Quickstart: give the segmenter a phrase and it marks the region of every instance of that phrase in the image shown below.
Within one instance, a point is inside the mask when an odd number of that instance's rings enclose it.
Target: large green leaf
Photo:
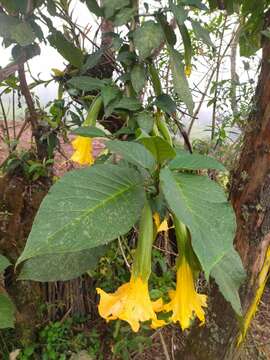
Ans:
[[[89,250],[85,250],[72,253],[52,254],[34,257],[25,261],[19,276],[19,280],[31,280],[44,282],[51,281],[66,281],[77,277],[85,273],[89,270],[94,270],[101,256],[103,256],[106,251],[106,246],[99,246],[101,247],[96,247]]]
[[[105,164],[101,164],[74,171],[68,173],[55,184],[43,201],[38,212],[24,250],[17,263],[41,255],[70,253],[92,248],[106,243],[129,231],[138,219],[145,200],[145,193],[143,187],[143,179],[137,171],[129,167]]]
[[[195,170],[204,169],[215,169],[223,171],[227,169],[220,163],[220,162],[215,159],[205,155],[199,154],[191,154],[185,151],[180,151],[182,152],[178,152],[176,157],[171,161],[169,165],[170,169],[174,170],[181,169]]]
[[[109,81],[107,80],[102,80],[88,76],[76,76],[78,77],[74,77],[67,82],[70,85],[76,88],[84,91],[88,91],[99,90],[103,88],[106,84]]]
[[[149,137],[141,137],[139,140],[153,155],[159,164],[161,164],[165,161],[171,159],[175,157],[176,153],[172,146],[166,141],[160,137],[158,136],[153,136]]]
[[[4,271],[9,265],[11,265],[8,259],[4,256],[0,254],[0,273]]]
[[[5,294],[4,293],[0,293],[0,329],[11,328],[15,327],[14,326],[15,316],[15,308],[9,297]]]
[[[139,52],[139,57],[143,60],[150,56],[153,52],[153,50],[158,49],[161,44],[164,40],[164,36],[163,32],[161,25],[151,20],[143,23],[143,25],[134,32],[134,43]]]
[[[124,159],[131,163],[142,167],[150,170],[154,168],[156,164],[155,160],[151,153],[142,145],[138,143],[134,142],[121,141],[117,140],[107,141],[106,145],[111,151],[121,155]]]
[[[80,69],[82,65],[84,60],[84,56],[81,50],[73,45],[73,43],[72,43],[66,39],[64,35],[59,31],[54,31],[50,36],[49,34],[48,38],[50,45],[56,49],[62,56],[74,66]]]
[[[0,36],[4,38],[11,39],[17,42],[19,45],[24,46],[30,45],[35,39],[35,37],[36,37],[30,24],[26,22],[21,21],[13,16],[9,16],[5,14],[1,13],[0,16]]]
[[[136,111],[141,109],[142,107],[142,105],[140,101],[135,98],[129,97],[123,97],[115,106],[116,109],[121,109],[131,111]]]
[[[215,280],[218,285],[220,290],[227,301],[230,302],[234,310],[238,315],[242,316],[242,311],[241,304],[238,291],[240,286],[244,281],[246,276],[240,257],[233,247],[220,259],[220,260],[213,268],[210,274]]]
[[[234,214],[231,207],[228,203],[222,189],[217,184],[206,177],[190,174],[173,173],[168,168],[164,168],[161,172],[160,179],[162,192],[163,192],[169,207],[181,221],[187,225],[191,233],[193,248],[200,261],[207,278],[211,270],[223,257],[231,248],[235,230],[235,221]]]
[[[184,70],[184,66],[181,60],[181,57],[179,53],[175,50],[171,48],[169,50],[170,64],[173,78],[173,82],[175,91],[183,102],[185,103],[190,114],[194,113],[193,112],[194,105],[191,92],[189,86]]]

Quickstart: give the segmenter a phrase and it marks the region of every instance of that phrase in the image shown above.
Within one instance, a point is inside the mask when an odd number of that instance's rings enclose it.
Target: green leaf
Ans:
[[[179,25],[183,25],[185,21],[187,18],[188,13],[184,8],[182,5],[178,5],[174,4],[172,0],[169,1],[170,8],[172,11],[178,24]]]
[[[78,77],[74,77],[67,82],[71,86],[84,91],[88,91],[99,90],[103,88],[106,84],[109,81],[103,80],[102,80],[88,76],[76,76]]]
[[[222,189],[217,184],[206,177],[190,174],[173,173],[167,168],[163,168],[160,176],[161,188],[169,207],[179,219],[188,226],[191,234],[193,248],[201,264],[207,278],[211,270],[223,257],[232,247],[233,240],[235,229],[235,221],[234,214],[231,207],[227,201]]]
[[[180,151],[182,152],[178,152],[176,157],[170,162],[169,166],[171,170],[186,169],[190,170],[209,169],[215,169],[223,171],[227,169],[220,163],[220,162],[215,159],[205,155],[199,154],[191,154],[185,151]]]
[[[72,253],[52,254],[35,257],[25,261],[19,276],[19,280],[31,280],[44,282],[53,281],[66,281],[80,276],[90,270],[94,270],[98,263],[100,257],[104,255],[106,251],[106,246],[101,246],[86,250]]]
[[[15,314],[15,308],[9,297],[5,294],[4,293],[0,293],[0,329],[10,328],[14,328]]]
[[[104,52],[103,49],[100,49],[93,53],[88,55],[86,62],[82,67],[82,72],[84,72],[96,66],[100,60]]]
[[[162,95],[158,96],[155,102],[155,105],[160,109],[166,113],[170,115],[176,112],[177,108],[176,104],[169,95],[165,94],[160,94]]]
[[[143,130],[148,134],[153,130],[154,120],[154,118],[152,112],[146,111],[141,111],[143,112],[138,113],[135,118],[139,127]]]
[[[193,114],[194,104],[188,82],[186,78],[184,70],[184,66],[181,60],[180,54],[175,50],[171,48],[169,48],[169,50],[170,64],[173,78],[173,82],[175,91],[183,102],[185,103],[190,114],[191,115]]]
[[[36,36],[32,28],[29,23],[21,21],[13,16],[9,16],[5,14],[1,13],[0,14],[0,36],[6,39],[8,39],[16,41],[19,45],[24,46],[30,45],[35,39]]]
[[[191,19],[192,26],[195,34],[197,38],[202,40],[205,44],[213,48],[215,48],[215,46],[212,41],[210,37],[209,32],[203,27],[202,26],[198,21],[192,20]]]
[[[235,312],[240,316],[242,315],[242,309],[240,300],[238,292],[239,288],[243,283],[246,277],[246,275],[240,257],[233,247],[232,247],[213,268],[210,275],[214,278],[219,287],[219,289],[227,301],[230,302]]]
[[[103,100],[105,111],[105,115],[106,117],[110,116],[113,111],[115,107],[119,102],[122,97],[122,93],[118,87],[113,85],[109,86],[109,85],[105,86],[101,89],[101,95]]]
[[[105,15],[106,18],[110,18],[119,10],[130,5],[130,1],[128,0],[103,0],[103,3]]]
[[[136,111],[141,109],[142,107],[142,103],[141,105],[140,101],[135,98],[129,97],[123,97],[116,105],[115,107],[116,109],[120,109],[132,111]]]
[[[103,9],[100,8],[96,0],[85,0],[85,2],[90,12],[94,13],[95,15],[99,17],[99,16],[103,16],[104,15],[103,13]]]
[[[113,141],[107,141],[106,146],[109,150],[115,153],[119,154],[126,160],[131,163],[144,168],[151,170],[156,166],[156,162],[154,158],[150,152],[142,145],[135,142],[131,142],[115,140]]]
[[[161,25],[151,20],[143,23],[143,25],[135,31],[133,37],[135,46],[138,50],[140,59],[144,60],[152,55],[153,51],[158,48],[164,40],[164,36],[163,31]]]
[[[107,243],[128,232],[138,219],[145,200],[145,195],[142,178],[136,170],[129,167],[105,164],[101,164],[70,172],[57,181],[43,201],[38,212],[24,250],[17,263],[34,257],[49,254],[56,254],[71,253],[93,248]]]
[[[137,94],[138,93],[143,89],[146,79],[144,66],[140,64],[137,64],[133,66],[131,70],[131,82],[133,87]]]
[[[11,264],[8,259],[4,256],[0,254],[0,273],[2,273],[10,264],[11,266]]]
[[[115,16],[113,22],[116,27],[119,26],[125,25],[126,24],[132,19],[135,14],[135,12],[134,8],[125,7],[127,8],[122,8]]]
[[[72,133],[83,137],[88,137],[92,138],[97,137],[107,137],[107,134],[102,130],[94,126],[85,127],[83,126],[81,127],[76,129],[72,131]]]
[[[55,31],[50,35],[48,36],[48,40],[51,46],[55,48],[68,62],[77,68],[81,68],[83,64],[84,58],[84,56],[81,50],[73,45],[70,41],[67,40],[63,34],[59,31]]]
[[[160,137],[156,136],[152,136],[150,137],[141,137],[139,141],[152,153],[154,157],[157,161],[160,164],[169,159],[171,159],[175,157],[176,153],[175,151],[169,143]]]

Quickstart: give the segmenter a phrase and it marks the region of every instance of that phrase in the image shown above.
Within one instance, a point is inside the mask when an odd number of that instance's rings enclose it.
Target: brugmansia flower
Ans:
[[[78,163],[82,165],[91,165],[94,163],[93,150],[92,139],[87,137],[77,136],[75,140],[72,141],[72,145],[75,151],[74,152],[71,158],[71,160]]]
[[[193,273],[191,268],[185,256],[183,256],[178,267],[177,272],[177,280],[176,291],[170,291],[169,294],[171,300],[168,304],[164,305],[164,311],[172,311],[172,315],[170,320],[175,323],[179,322],[181,326],[182,330],[190,327],[191,321],[196,315],[201,322],[201,325],[203,325],[205,321],[205,316],[203,308],[207,306],[206,299],[207,301],[207,295],[198,294],[195,289]]]
[[[205,321],[205,314],[203,308],[207,306],[207,296],[196,292],[194,270],[197,261],[192,248],[189,234],[185,225],[178,221],[178,219],[174,217],[175,231],[179,253],[177,264],[177,275],[176,290],[168,292],[171,300],[168,304],[164,305],[164,310],[168,312],[173,311],[170,320],[175,323],[179,322],[182,329],[183,330],[190,327],[192,320],[197,316],[203,325]]]
[[[157,319],[156,311],[162,311],[163,305],[162,298],[152,303],[148,290],[148,281],[151,271],[151,254],[153,239],[153,228],[152,211],[147,201],[141,216],[139,231],[138,243],[131,275],[130,281],[124,284],[117,289],[115,293],[109,294],[97,287],[97,291],[100,296],[100,302],[98,306],[99,314],[108,321],[118,319],[128,322],[134,332],[138,331],[140,326],[140,322],[151,320],[151,327],[156,328],[165,324],[165,322]]]
[[[75,151],[71,158],[73,161],[78,163],[82,165],[91,165],[94,163],[93,150],[92,138],[80,136],[77,136],[75,140],[71,143]],[[87,116],[82,126],[84,127],[91,126],[96,126],[96,121],[103,103],[101,96],[97,96],[92,103]]]
[[[164,324],[163,320],[158,320],[155,312],[162,310],[162,299],[152,302],[149,295],[148,288],[148,282],[141,279],[143,278],[132,275],[129,282],[124,284],[118,288],[116,292],[112,294],[108,294],[98,287],[97,291],[100,296],[100,302],[98,308],[100,316],[108,321],[117,319],[117,318],[128,322],[134,332],[138,332],[141,322],[152,320],[151,327],[156,328]]]
[[[155,212],[153,215],[154,222],[156,226],[156,228],[158,233],[161,232],[165,231],[165,232],[169,230],[168,222],[166,218],[161,222],[159,213]]]

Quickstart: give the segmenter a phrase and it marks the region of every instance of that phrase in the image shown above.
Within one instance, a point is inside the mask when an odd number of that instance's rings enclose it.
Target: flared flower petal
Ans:
[[[115,293],[109,294],[97,287],[97,291],[100,296],[100,301],[98,308],[100,316],[108,321],[118,319],[128,322],[134,332],[138,332],[140,327],[140,323],[148,320],[152,320],[151,327],[156,328],[165,325],[164,320],[158,320],[155,311],[161,311],[163,307],[162,299],[152,302],[149,295],[148,288],[148,283],[143,281],[140,277],[131,276],[130,282],[119,287]]]
[[[171,301],[167,304],[164,305],[164,310],[168,312],[172,311],[172,314],[170,320],[175,323],[179,322],[182,329],[183,330],[190,327],[192,318],[193,320],[196,315],[201,322],[201,325],[203,325],[205,321],[205,314],[203,308],[207,306],[207,296],[202,294],[198,294],[195,289],[194,283],[194,279],[192,270],[188,262],[185,257],[183,257],[177,271],[177,280],[176,291],[170,291],[169,294]]]
[[[77,136],[75,140],[72,141],[72,145],[75,151],[74,152],[71,158],[71,160],[78,163],[82,165],[91,165],[94,163],[93,150],[92,139],[87,137]]]

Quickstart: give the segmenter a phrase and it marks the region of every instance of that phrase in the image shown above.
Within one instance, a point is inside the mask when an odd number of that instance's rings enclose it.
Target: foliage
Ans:
[[[234,213],[221,188],[199,171],[209,169],[224,171],[224,166],[211,157],[179,150],[171,137],[169,126],[173,121],[183,134],[178,114],[187,113],[192,119],[195,105],[188,78],[191,71],[194,50],[208,48],[210,58],[214,56],[216,49],[206,25],[197,20],[199,14],[208,15],[220,6],[218,1],[168,1],[152,14],[140,15],[140,9],[127,0],[105,0],[100,7],[96,1],[85,0],[87,7],[94,15],[111,21],[115,28],[126,25],[122,32],[110,34],[114,41],[111,49],[115,57],[112,62],[118,76],[108,78],[95,76],[89,71],[96,68],[102,58],[108,56],[108,48],[102,48],[88,56],[79,39],[78,29],[69,16],[70,1],[36,1],[31,9],[15,0],[0,2],[4,9],[0,16],[0,36],[4,38],[5,46],[12,46],[14,61],[34,56],[39,51],[39,42],[46,41],[60,53],[69,64],[63,73],[55,68],[54,79],[59,85],[59,98],[52,103],[48,114],[42,116],[51,128],[64,131],[72,129],[74,134],[84,137],[103,137],[106,148],[106,155],[100,158],[95,165],[70,172],[54,184],[41,205],[24,249],[17,263],[23,265],[20,278],[41,281],[68,280],[89,271],[95,276],[103,278],[94,270],[100,257],[104,266],[104,256],[108,243],[132,233],[138,239],[138,223],[147,200],[151,205],[151,213],[172,221],[172,227],[176,226],[173,217],[188,229],[197,269],[204,272],[207,279],[214,278],[224,296],[231,304],[237,314],[241,316],[241,307],[238,290],[244,279],[244,271],[239,257],[233,248],[235,225]],[[262,2],[255,9],[249,0],[226,2],[225,7],[229,15],[235,13],[241,18],[240,49],[243,56],[248,56],[258,49],[263,15],[269,2]],[[19,155],[13,152],[4,165],[5,172],[21,171],[23,175],[34,181],[49,175],[49,169],[53,160],[46,158],[41,161],[31,157],[30,153]],[[65,359],[66,343],[70,326],[57,323],[44,329],[40,334],[40,339],[46,339],[47,344],[41,355],[46,359]],[[161,51],[165,52],[169,65],[169,79],[173,87],[164,90],[163,82],[155,63],[155,59]],[[140,343],[148,339],[136,337],[131,340],[120,338],[113,350],[115,355],[122,354],[124,359]],[[154,282],[164,299],[171,282],[171,274],[162,270],[161,280],[154,275]],[[100,129],[100,123],[111,117],[118,120],[122,125],[117,131]],[[1,305],[8,317],[3,326],[12,326],[13,309],[10,301],[4,298]],[[211,130],[221,143],[226,137],[226,125],[225,120],[216,132],[215,123]],[[54,28],[54,18],[64,18],[69,27],[65,34]],[[179,48],[176,35],[169,22],[171,16],[180,29],[180,40],[184,45]],[[81,105],[73,111],[64,101],[63,92]],[[217,86],[222,86],[224,94],[229,94],[224,83],[216,82],[210,92],[215,94],[213,102],[217,101]],[[25,360],[37,350],[33,347],[24,350],[21,355]],[[104,287],[111,288],[110,276],[106,273]],[[46,39],[40,23],[46,24],[49,34]],[[164,263],[160,258],[153,268],[164,267]],[[71,124],[65,124],[67,112],[71,115]],[[41,10],[47,9],[50,17],[46,16]],[[97,98],[100,106],[95,106]]]

